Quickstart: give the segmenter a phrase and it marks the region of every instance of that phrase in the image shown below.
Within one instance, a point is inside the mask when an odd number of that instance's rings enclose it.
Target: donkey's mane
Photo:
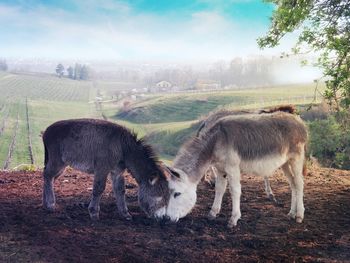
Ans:
[[[152,146],[146,142],[145,138],[138,138],[138,136],[136,132],[123,127],[125,131],[125,134],[127,134],[131,135],[132,140],[131,141],[127,140],[129,145],[129,147],[131,147],[135,146],[135,144],[140,147],[145,155],[146,158],[152,161],[157,164],[159,164],[161,163],[158,156]]]
[[[223,117],[231,115],[237,115],[253,113],[253,112],[246,110],[236,110],[222,109],[218,109],[220,110],[216,110],[210,113],[205,117],[204,118],[199,127],[197,130],[196,134],[197,138],[204,128],[208,129],[218,120]]]
[[[151,159],[153,161],[158,164],[160,163],[159,157],[158,156],[155,152],[152,146],[146,142],[144,138],[139,138],[141,139],[137,139],[137,141],[136,141],[138,145],[141,145],[144,150],[144,152],[147,158]]]
[[[261,110],[260,109],[259,114],[266,113],[272,113],[280,111],[280,112],[284,112],[292,114],[296,114],[297,111],[296,110],[295,106],[291,105],[280,105],[278,106],[266,109]]]
[[[211,159],[214,148],[216,143],[216,139],[218,138],[218,132],[220,131],[220,127],[212,127],[211,129],[203,131],[199,136],[193,136],[185,142],[179,150],[177,155],[174,161],[174,167],[180,168],[186,172],[192,171],[196,169],[201,169],[203,165],[204,165]],[[195,175],[202,176],[204,173],[195,173]]]

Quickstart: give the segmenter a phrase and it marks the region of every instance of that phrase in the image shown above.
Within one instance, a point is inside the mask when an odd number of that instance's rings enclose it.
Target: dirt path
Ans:
[[[242,219],[234,230],[229,230],[226,226],[230,210],[230,199],[228,194],[225,195],[222,212],[218,219],[213,222],[206,219],[215,191],[203,183],[199,188],[197,205],[191,214],[175,225],[161,225],[146,218],[137,205],[136,186],[132,180],[128,179],[127,190],[129,208],[135,219],[131,222],[126,222],[120,219],[115,212],[116,208],[109,183],[101,203],[101,220],[97,223],[91,223],[87,209],[93,179],[89,176],[75,171],[68,171],[55,182],[58,210],[50,214],[41,209],[41,173],[15,173],[0,172],[0,262],[178,262],[346,262],[350,262],[350,172],[325,169],[314,169],[305,177],[305,204],[306,210],[304,223],[298,224],[285,217],[289,210],[290,198],[289,187],[285,178],[278,173],[270,180],[276,197],[283,205],[275,206],[265,197],[262,179],[244,176],[242,182]]]

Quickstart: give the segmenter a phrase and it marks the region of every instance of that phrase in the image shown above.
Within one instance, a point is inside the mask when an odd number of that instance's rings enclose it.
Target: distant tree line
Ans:
[[[217,62],[208,73],[209,78],[220,82],[222,87],[229,86],[260,86],[267,85],[272,83],[272,67],[273,63],[272,59],[263,57],[256,57],[248,59],[244,59],[237,57],[232,60],[228,66],[223,62]]]
[[[147,85],[151,85],[163,80],[169,81],[174,85],[188,89],[194,88],[197,81],[201,80],[206,81],[214,81],[220,84],[221,87],[234,86],[238,87],[261,86],[270,85],[273,81],[273,66],[279,63],[278,59],[268,58],[262,56],[245,59],[239,57],[235,58],[228,63],[224,61],[219,61],[210,66],[209,69],[201,71],[195,71],[188,67],[177,69],[161,69],[146,77],[145,81]]]
[[[65,70],[65,67],[60,63],[59,63],[56,68],[56,73],[60,78],[64,76],[65,76],[65,72],[66,70],[67,74],[66,76],[71,79],[78,80],[89,80],[91,76],[91,70],[88,65],[76,63],[74,67],[70,66]]]
[[[8,70],[8,66],[6,60],[4,59],[0,59],[0,71],[7,71]]]

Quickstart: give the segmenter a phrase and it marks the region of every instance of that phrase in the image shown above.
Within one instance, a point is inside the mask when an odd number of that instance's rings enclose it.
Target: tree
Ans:
[[[84,65],[81,67],[80,75],[80,79],[83,80],[88,80],[89,78],[89,70],[88,66]]]
[[[288,33],[299,29],[300,33],[295,46],[292,50],[294,54],[312,51],[320,55],[315,65],[321,67],[326,81],[326,86],[325,97],[338,113],[342,111],[350,109],[350,5],[350,1],[340,0],[265,0],[268,2],[273,3],[278,6],[273,13],[271,26],[266,36],[258,39],[258,43],[260,47],[274,47],[278,45],[281,38]]]
[[[69,78],[73,79],[74,77],[74,70],[70,65],[66,70]]]
[[[8,67],[7,63],[5,59],[0,59],[0,71],[7,71]]]
[[[79,80],[80,79],[81,69],[81,64],[76,63],[75,65],[74,72],[74,78],[75,80]]]
[[[230,72],[230,83],[239,86],[241,86],[243,82],[243,62],[242,58],[238,57],[235,57],[230,63],[229,74]]]
[[[63,76],[64,72],[64,67],[61,63],[57,65],[56,70],[57,75],[61,78]]]

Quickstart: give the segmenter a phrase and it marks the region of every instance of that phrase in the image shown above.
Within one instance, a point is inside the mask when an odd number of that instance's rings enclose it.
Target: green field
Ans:
[[[8,74],[0,73],[0,104],[2,107],[0,111],[0,131],[2,126],[4,126],[3,131],[0,136],[0,168],[6,168],[6,162],[9,163],[8,169],[15,168],[20,165],[25,164],[31,164],[30,152],[33,152],[34,164],[42,167],[44,158],[41,133],[49,125],[55,121],[68,118],[91,117],[97,117],[94,104],[88,103],[90,96],[94,96],[93,88],[91,82],[76,81],[65,79],[61,79],[54,76],[46,75],[26,75]],[[31,149],[29,146],[29,140],[31,140]],[[28,109],[28,120],[26,113]],[[17,123],[17,115],[18,117],[18,126]]]
[[[126,126],[138,133],[140,137],[145,136],[161,155],[163,159],[172,159],[179,147],[198,128],[198,119],[212,111],[223,107],[239,109],[244,108],[260,108],[283,103],[304,104],[312,102],[314,98],[314,85],[294,85],[266,88],[242,90],[213,92],[201,92],[191,93],[187,92],[171,94],[149,94],[141,99],[131,100],[128,111],[121,110],[121,104],[110,100],[113,93],[128,85],[115,82],[108,82],[76,81],[43,74],[37,75],[0,73],[0,169],[6,167],[11,169],[34,162],[35,166],[42,167],[44,155],[41,134],[51,123],[63,119],[89,117],[102,119],[102,115],[109,120]],[[98,108],[94,102],[97,92],[110,102],[102,103],[102,107]]]
[[[150,123],[177,122],[194,120],[197,119],[213,110],[224,107],[234,109],[240,109],[259,108],[281,104],[304,104],[312,102],[314,98],[314,92],[315,86],[311,84],[306,85],[289,85],[269,88],[249,89],[245,90],[212,92],[210,93],[189,93],[171,94],[149,98],[139,102],[134,103],[132,109],[127,112],[122,112],[117,113],[108,111],[107,113],[111,118],[127,120],[132,122],[145,124]]]

